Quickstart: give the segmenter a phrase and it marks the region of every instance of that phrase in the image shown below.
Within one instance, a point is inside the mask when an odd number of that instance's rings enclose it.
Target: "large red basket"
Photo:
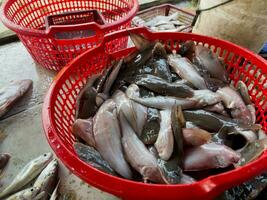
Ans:
[[[267,151],[261,157],[245,166],[217,175],[211,176],[193,184],[187,185],[173,185],[147,184],[128,180],[109,175],[94,168],[79,159],[74,152],[73,145],[75,138],[71,131],[71,128],[74,121],[76,99],[79,92],[85,84],[87,79],[94,74],[100,72],[105,68],[111,66],[111,61],[117,60],[134,50],[134,47],[129,48],[110,53],[110,45],[114,41],[124,38],[128,38],[128,32],[124,30],[104,36],[104,42],[97,47],[82,54],[66,66],[57,76],[53,82],[46,96],[43,107],[42,120],[44,129],[49,143],[56,154],[71,171],[89,184],[123,198],[124,199],[183,199],[187,200],[204,199],[212,199],[220,193],[229,188],[239,184],[267,170]],[[178,50],[181,42],[188,40],[192,40],[198,43],[206,46],[212,49],[222,56],[227,66],[227,70],[233,83],[241,79],[249,86],[249,92],[254,103],[257,109],[257,123],[261,124],[264,130],[267,130],[266,98],[267,90],[264,86],[267,80],[267,61],[247,50],[229,42],[210,37],[186,33],[152,33],[143,28],[135,28],[130,31],[143,34],[151,40],[158,40],[172,49]]]
[[[138,9],[138,0],[75,0],[71,1],[61,0],[8,0],[2,5],[1,18],[5,25],[16,33],[35,61],[36,61],[42,66],[46,68],[58,71],[63,67],[71,60],[78,55],[89,49],[94,47],[102,41],[104,34],[114,31],[127,28],[131,26],[131,21]],[[49,27],[46,30],[45,17],[65,13],[72,13],[72,17],[66,17],[54,25]],[[97,24],[98,20],[94,19],[94,15],[87,15],[83,23],[77,24],[79,20],[74,21],[85,16],[78,12],[88,10],[97,10],[103,17],[105,24]],[[89,36],[73,39],[60,38],[56,36],[68,33],[69,34],[76,34],[80,31],[91,33]],[[121,39],[114,42],[112,49],[125,48],[127,44],[126,40]],[[62,20],[65,21],[62,26]],[[73,16],[76,11],[77,13]]]

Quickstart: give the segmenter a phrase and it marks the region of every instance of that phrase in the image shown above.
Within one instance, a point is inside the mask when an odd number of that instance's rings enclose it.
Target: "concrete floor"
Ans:
[[[12,80],[15,80],[29,78],[33,80],[33,88],[28,92],[26,96],[19,101],[16,105],[0,122],[0,152],[6,152],[11,154],[11,159],[0,180],[1,185],[0,190],[2,190],[14,177],[18,172],[27,162],[41,154],[48,152],[52,152],[52,150],[48,144],[44,134],[41,122],[41,112],[44,95],[53,79],[55,74],[50,71],[44,69],[37,66],[26,50],[20,42],[15,42],[7,45],[0,46],[0,64],[1,68],[0,79],[0,87]],[[64,194],[69,193],[74,193],[77,200],[82,200],[86,199],[95,200],[114,200],[118,198],[99,190],[86,184],[77,177],[70,173],[61,163],[60,170],[60,176],[61,182],[60,189],[60,193]]]

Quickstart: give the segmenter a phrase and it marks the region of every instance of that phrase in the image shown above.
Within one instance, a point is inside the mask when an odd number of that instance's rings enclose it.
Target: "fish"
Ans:
[[[138,134],[140,136],[141,134],[146,121],[147,113],[147,109],[146,107],[135,102],[128,98],[126,94],[121,91],[117,90],[113,95],[112,98],[116,104],[117,109],[117,113],[119,113],[122,109],[126,114],[127,120],[128,120],[133,128]],[[128,87],[128,92],[126,91],[128,93],[131,93],[131,90],[135,90],[136,89],[132,87],[134,86]]]
[[[251,118],[251,123],[254,123],[252,124],[256,123],[256,110],[254,105],[253,104],[249,104],[248,106],[247,104],[247,109],[249,110]]]
[[[208,132],[202,129],[198,128],[183,128],[182,132],[183,132],[184,143],[187,145],[195,146],[199,146],[204,144],[210,142],[212,137],[211,133]]]
[[[168,64],[166,59],[162,58],[158,58],[160,59],[154,59],[149,63],[152,69],[151,74],[153,74],[153,75],[163,79],[168,82],[171,83],[172,81],[172,75]]]
[[[49,197],[52,193],[55,187],[57,182],[58,172],[59,165],[57,159],[53,159],[46,167],[37,178],[33,185],[34,188],[39,188],[40,190],[40,191],[44,192],[44,199],[48,199],[48,195]]]
[[[102,93],[97,93],[94,99],[95,99],[95,103],[97,107],[100,107],[103,103],[103,102],[109,98],[109,96],[101,92]]]
[[[202,109],[204,110],[217,113],[227,117],[229,117],[229,115],[225,109],[222,103],[223,102],[218,102],[220,103],[217,103],[213,105],[206,106]]]
[[[227,83],[228,81],[228,79],[226,71],[218,58],[219,57],[208,48],[201,45],[196,45],[195,48],[195,56],[200,60],[202,67],[203,65],[212,76],[213,77],[221,80]]]
[[[142,86],[152,91],[162,95],[179,97],[183,98],[188,97],[192,97],[194,92],[193,89],[186,85],[174,83],[170,83],[158,77],[149,74],[146,74],[142,75],[136,76],[135,80],[135,84]]]
[[[60,182],[60,180],[59,180],[55,188],[54,189],[52,194],[51,195],[50,199],[48,200],[56,200],[58,196],[58,189]]]
[[[171,110],[164,110],[160,111],[161,120],[160,125],[160,130],[156,141],[154,145],[156,148],[160,158],[164,160],[168,160],[171,156],[173,151],[174,139],[173,133],[172,133],[171,114]]]
[[[134,44],[137,50],[142,51],[146,49],[148,49],[154,46],[155,44],[154,42],[150,41],[146,38],[143,36],[139,34],[134,33],[129,30],[128,31],[129,35],[131,40]]]
[[[192,60],[194,56],[195,52],[195,45],[194,41],[190,40],[188,40],[180,44],[180,47],[178,53],[179,54],[184,57],[186,57],[190,60]]]
[[[267,196],[266,195],[262,195],[261,197],[261,192],[267,188],[267,173],[265,172],[260,175],[253,178],[239,185],[225,191],[222,197],[225,200],[237,200],[235,199],[242,200],[253,200],[251,199],[260,200],[265,200]]]
[[[146,144],[154,144],[156,141],[157,140],[160,128],[160,115],[158,110],[153,108],[148,108],[147,111],[147,119],[142,131],[140,138],[143,143]]]
[[[240,155],[236,152],[230,148],[224,145],[213,143],[208,143],[200,146],[196,146],[189,148],[185,149],[184,164],[183,170],[188,171],[196,171],[208,169],[219,168],[224,168],[237,163],[240,159]]]
[[[41,155],[36,158],[32,160],[22,168],[22,169],[16,176],[13,180],[5,189],[0,192],[0,198],[2,198],[21,189],[22,187],[26,185],[34,179],[38,174],[42,172],[42,171],[48,164],[51,161],[52,157],[52,153],[46,153],[42,155]]]
[[[259,157],[260,157],[263,152],[267,149],[267,139],[260,139],[262,140],[257,140],[249,143],[240,151],[241,157],[240,161],[235,165],[236,167],[245,165],[246,164],[253,161]]]
[[[216,93],[206,89],[202,90],[194,90],[193,97],[192,96],[191,100],[199,102],[197,103],[199,107],[204,107],[208,105],[213,105],[221,102],[222,99],[220,95]]]
[[[167,53],[165,48],[163,44],[159,42],[156,42],[152,50],[153,59],[154,58],[156,58],[162,60],[160,61],[165,61],[165,65],[164,68],[168,68],[166,60],[167,58]]]
[[[248,90],[247,86],[246,85],[243,81],[239,80],[237,83],[237,90],[241,96],[245,104],[248,105],[252,104]]]
[[[4,169],[8,162],[11,156],[9,154],[5,153],[1,153],[0,156],[0,172],[3,168]]]
[[[93,119],[92,117],[88,119],[79,119],[75,120],[75,121],[72,127],[72,132],[77,136],[84,140],[87,144],[93,147],[96,147],[93,130]]]
[[[100,74],[96,74],[98,75],[93,75],[93,76],[89,78],[86,84],[81,90],[77,97],[77,101],[75,107],[76,112],[75,117],[76,119],[80,118],[83,119],[87,119],[92,116],[96,113],[97,107],[95,102],[96,94],[96,89],[92,87],[95,82],[100,76]]]
[[[92,86],[94,86],[95,90],[96,88],[96,93],[99,93],[103,91],[103,88],[107,78],[110,73],[110,72],[112,69],[112,67],[108,67],[110,68],[105,68],[99,76],[97,77]]]
[[[148,150],[146,147],[138,137],[128,122],[123,112],[120,112],[119,117],[120,122],[121,126],[122,136],[122,143],[125,155],[127,160],[135,170],[139,172],[142,175],[145,182],[148,180],[158,183],[165,183],[164,177],[163,177],[161,169],[158,167],[157,160]]]
[[[174,105],[178,105],[182,106],[182,110],[183,109],[195,108],[198,102],[196,100],[192,99],[179,98],[164,96],[159,96],[143,98],[138,97],[134,96],[127,96],[131,99],[136,102],[148,107],[152,107],[158,109],[164,110],[165,109],[171,109]]]
[[[103,87],[103,93],[107,95],[109,95],[109,92],[112,86],[112,85],[116,79],[121,68],[123,63],[123,59],[121,59],[113,66],[112,70],[107,78]]]
[[[218,79],[209,77],[206,73],[205,75],[202,76],[205,77],[205,82],[206,84],[208,89],[214,92],[215,92],[219,89],[224,87],[228,85],[224,82]]]
[[[115,171],[122,176],[128,179],[132,179],[132,173],[130,168],[124,157],[122,149],[121,140],[121,133],[119,123],[117,117],[117,110],[116,103],[112,99],[108,99],[108,100],[104,102],[97,112],[94,118],[93,123],[93,128],[94,136],[96,144],[96,148],[105,161],[106,160]]]
[[[203,110],[199,109],[200,110],[185,110],[183,111],[186,121],[190,121],[192,122],[203,129],[204,129],[210,132],[217,132],[224,126],[235,126],[240,128],[244,130],[245,129],[257,130],[261,129],[261,125],[255,124],[244,124],[222,115],[217,114]]]
[[[167,183],[168,184],[180,184],[183,175],[182,170],[179,166],[178,164],[179,158],[179,156],[173,156],[170,160],[166,161],[164,160],[158,159],[158,165],[162,171],[164,175],[165,179],[165,180]]]
[[[92,147],[78,142],[75,142],[73,146],[74,146],[74,149],[79,158],[99,170],[103,171],[112,175],[116,175],[116,173],[112,168],[108,162],[103,159],[99,152]]]
[[[12,107],[15,103],[19,99],[27,92],[32,85],[33,81],[29,79],[26,79],[22,80],[14,81],[7,85],[1,88],[0,89],[0,118],[6,114]]]
[[[181,177],[181,184],[191,184],[197,182],[197,180],[196,180],[192,177],[183,173]]]
[[[14,194],[7,198],[5,199],[8,200],[35,200],[40,199],[42,198],[37,198],[38,196],[40,197],[40,195],[38,194],[40,190],[40,188],[30,187],[32,188],[28,188],[18,192]],[[42,194],[44,194],[43,192]]]
[[[172,69],[182,78],[192,83],[194,86],[195,87],[199,89],[207,89],[207,86],[203,77],[201,77],[193,66],[189,59],[185,58],[186,57],[181,57],[173,55],[169,55],[168,58],[168,62]]]
[[[218,89],[216,93],[220,95],[225,106],[229,109],[231,109],[231,114],[234,119],[238,119],[244,123],[252,123],[251,114],[241,97],[236,90],[232,89],[232,88],[228,86],[226,87]]]
[[[158,159],[159,157],[157,150],[154,145],[149,145],[148,148],[149,152],[155,157]]]
[[[173,155],[174,154],[176,154],[178,158],[177,160],[177,164],[181,167],[183,166],[184,152],[184,146],[182,129],[185,125],[185,119],[183,115],[182,108],[183,107],[179,106],[176,105],[172,107],[171,112],[171,124],[175,142],[174,145]]]

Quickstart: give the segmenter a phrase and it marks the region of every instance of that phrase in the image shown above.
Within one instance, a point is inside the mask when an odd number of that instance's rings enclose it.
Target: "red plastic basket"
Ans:
[[[73,145],[75,138],[71,131],[74,120],[76,99],[79,92],[85,84],[87,79],[94,74],[100,72],[105,68],[111,66],[111,61],[117,60],[134,50],[134,47],[129,48],[110,53],[110,44],[117,40],[124,38],[128,38],[128,33],[125,29],[118,32],[106,35],[104,38],[104,42],[94,49],[84,53],[68,64],[57,76],[53,82],[46,96],[43,107],[42,120],[44,129],[49,143],[56,154],[71,171],[88,183],[96,187],[125,199],[182,199],[186,200],[205,199],[205,200],[213,198],[225,190],[241,183],[267,170],[267,151],[261,157],[245,166],[217,175],[211,176],[193,184],[185,185],[173,185],[147,184],[128,180],[109,175],[94,168],[79,159],[74,152]],[[263,88],[267,80],[267,63],[264,59],[248,50],[226,41],[220,40],[215,38],[187,33],[152,33],[144,28],[135,28],[130,31],[137,33],[141,33],[151,40],[158,40],[172,49],[178,50],[181,42],[188,40],[192,40],[198,43],[206,46],[212,49],[222,57],[227,65],[227,70],[233,83],[241,79],[249,86],[249,92],[256,107],[257,123],[260,123],[265,131],[267,130],[267,122],[266,100],[267,89]]]
[[[102,42],[104,34],[114,31],[127,28],[131,26],[131,21],[139,8],[137,0],[75,0],[71,1],[61,0],[8,0],[2,5],[1,18],[5,25],[16,33],[35,61],[46,68],[58,71],[63,67],[71,60],[75,57]],[[45,18],[49,16],[53,16],[68,13],[73,15],[70,17],[63,17],[59,20],[54,22],[60,22],[64,21],[64,23],[55,23],[46,29]],[[99,20],[95,19],[95,15],[85,15],[80,11],[87,11],[89,10],[97,10],[102,16],[105,22],[104,24],[98,24]],[[114,42],[112,49],[125,48],[127,44],[126,40],[122,39]],[[85,34],[81,37],[66,38],[56,37],[59,35],[72,35],[77,36],[81,31],[91,33]],[[80,20],[84,17],[85,20]]]
[[[166,16],[172,15],[174,13],[178,12],[179,14],[179,20],[186,25],[189,25],[179,32],[190,32],[192,31],[192,27],[191,25],[195,15],[192,13],[188,12],[173,5],[169,4],[165,4],[157,6],[138,12],[136,16],[137,16],[140,18],[134,17],[132,22],[134,26],[138,27],[143,26],[144,26],[144,22],[146,22],[150,20],[159,15]]]

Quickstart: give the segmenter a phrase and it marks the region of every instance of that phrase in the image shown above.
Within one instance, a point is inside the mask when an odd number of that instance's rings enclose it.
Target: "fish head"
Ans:
[[[50,152],[46,153],[42,154],[44,155],[38,156],[40,157],[36,160],[40,166],[44,165],[48,163],[52,160],[53,154]]]

